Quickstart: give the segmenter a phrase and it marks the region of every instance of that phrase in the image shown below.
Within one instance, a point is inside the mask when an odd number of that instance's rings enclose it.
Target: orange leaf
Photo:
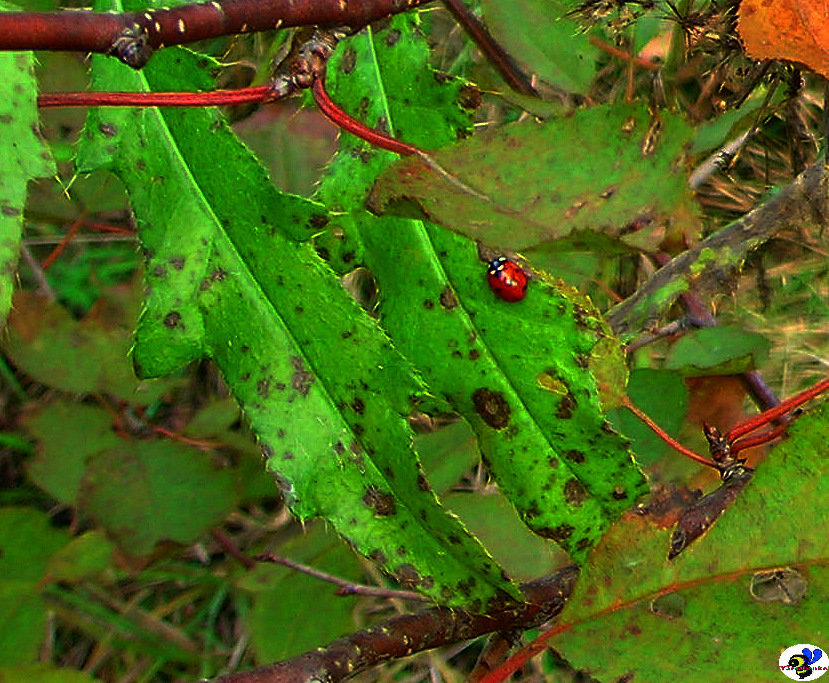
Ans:
[[[784,59],[800,63],[823,76],[829,77],[829,0],[743,0],[739,11],[738,28],[749,55],[757,59]]]

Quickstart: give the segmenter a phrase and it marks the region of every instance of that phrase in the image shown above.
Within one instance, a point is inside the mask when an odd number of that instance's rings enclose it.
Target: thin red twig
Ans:
[[[335,125],[378,147],[404,156],[415,155],[421,156],[425,154],[418,148],[381,133],[366,126],[343,111],[332,101],[325,88],[323,78],[319,75],[312,84],[312,91],[314,98],[322,113]]]
[[[809,388],[783,401],[776,406],[757,415],[736,426],[725,435],[728,442],[732,442],[764,425],[775,421],[788,413],[795,408],[829,390],[829,376]]]

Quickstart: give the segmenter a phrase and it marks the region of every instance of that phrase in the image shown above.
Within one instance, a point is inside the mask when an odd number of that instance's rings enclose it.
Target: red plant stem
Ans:
[[[74,221],[67,232],[61,240],[47,257],[41,264],[41,268],[44,272],[59,257],[69,243],[74,237],[79,230],[82,224],[84,216],[83,215]]]
[[[377,147],[405,156],[413,155],[424,156],[425,152],[418,148],[385,135],[366,126],[350,116],[342,110],[333,102],[325,89],[322,77],[317,77],[314,81],[312,87],[313,96],[322,113],[333,123],[340,128],[364,140]]]
[[[673,448],[682,454],[702,464],[715,469],[719,469],[717,464],[697,454],[676,441],[660,427],[646,414],[633,404],[627,396],[624,396],[621,403],[664,441]]]
[[[203,92],[71,92],[42,94],[38,96],[38,107],[48,107],[100,106],[177,107],[235,105],[271,101],[272,89],[269,85],[236,90],[223,90]]]
[[[788,423],[784,423],[764,432],[730,443],[729,452],[732,457],[741,451],[756,447],[769,442],[783,435],[788,427]]]
[[[42,13],[10,12],[0,14],[0,50],[22,50],[35,49],[109,53],[126,30],[144,32],[149,48],[186,44],[209,38],[305,25],[358,27],[426,3],[430,0],[286,0],[223,0],[141,12],[115,14],[84,11],[69,11]]]
[[[774,421],[785,415],[798,406],[816,397],[829,389],[829,376],[809,388],[783,401],[776,406],[757,415],[736,426],[725,435],[726,440],[730,443],[764,425]]]

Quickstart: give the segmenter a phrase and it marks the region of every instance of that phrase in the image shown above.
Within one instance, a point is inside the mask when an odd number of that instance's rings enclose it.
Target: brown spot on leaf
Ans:
[[[174,257],[169,260],[170,265],[175,269],[180,271],[183,270],[185,263],[185,259],[182,257]]]
[[[164,318],[163,323],[165,327],[172,329],[178,327],[181,322],[182,318],[180,313],[176,311],[170,311]]]
[[[557,542],[563,542],[569,539],[575,529],[572,526],[567,524],[563,524],[556,527],[536,528],[533,530],[539,535]]]
[[[342,73],[348,75],[354,70],[356,63],[356,52],[352,47],[348,47],[345,52],[340,63],[340,69]]]
[[[258,394],[263,398],[267,398],[270,392],[270,379],[262,379],[257,382],[256,389]]]
[[[565,458],[575,463],[580,464],[585,462],[585,458],[584,454],[580,451],[576,449],[570,449],[563,453]]]
[[[392,29],[386,34],[385,42],[388,47],[393,47],[397,43],[401,36],[400,30],[396,29]]]
[[[452,310],[458,306],[458,300],[454,292],[451,287],[447,286],[441,291],[439,298],[440,305],[446,310]]]
[[[304,369],[304,364],[302,358],[296,356],[291,358],[291,363],[295,370],[292,376],[291,381],[292,388],[297,391],[302,395],[305,396],[309,393],[311,385],[314,383],[315,379],[314,375]]]
[[[363,415],[365,411],[365,404],[360,397],[355,397],[352,402],[351,405],[354,411],[360,415]]]
[[[565,499],[570,505],[577,506],[581,506],[588,494],[582,484],[576,479],[570,479],[565,483],[564,490],[564,495]]]
[[[566,420],[571,418],[576,405],[576,403],[572,395],[569,394],[565,396],[562,396],[556,408],[556,415],[559,419]]]
[[[380,491],[375,485],[370,485],[366,490],[362,498],[362,502],[367,506],[372,509],[377,516],[384,517],[390,516],[396,514],[396,504],[394,499],[390,494]]]
[[[494,429],[502,429],[509,424],[511,412],[509,405],[504,398],[502,393],[485,388],[480,388],[475,391],[472,396],[473,405],[476,413],[484,420],[484,422]]]

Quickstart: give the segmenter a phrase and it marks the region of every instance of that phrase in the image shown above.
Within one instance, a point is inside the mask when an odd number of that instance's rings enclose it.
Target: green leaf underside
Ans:
[[[34,132],[37,126],[36,88],[33,73],[33,57],[31,52],[2,52],[0,56],[0,77],[4,86],[5,95],[0,101],[0,123],[3,127],[3,134],[0,140],[0,329],[4,324],[10,308],[17,262],[19,256],[24,207],[28,182],[32,179],[51,175],[56,172],[48,150]],[[0,11],[5,11],[6,5],[0,2]]]
[[[623,520],[612,530],[585,570],[561,620],[566,623],[584,619],[584,623],[550,641],[573,666],[602,681],[612,681],[623,675],[633,675],[637,681],[663,681],[675,674],[686,678],[690,670],[701,680],[732,680],[722,671],[724,646],[740,655],[740,662],[756,680],[778,680],[777,659],[782,650],[797,642],[825,643],[827,636],[825,606],[829,596],[829,503],[819,484],[829,475],[826,444],[829,439],[829,402],[793,422],[788,440],[771,451],[741,495],[708,532],[673,561],[666,560],[671,529],[658,529],[642,517]],[[789,567],[798,571],[809,585],[804,597],[795,604],[760,599],[750,591],[756,573]],[[659,641],[662,656],[642,659],[642,647]],[[608,616],[592,617],[601,610],[623,602],[635,603]],[[603,654],[599,662],[591,653],[589,643],[603,642]],[[655,592],[677,590],[653,601]]]
[[[417,366],[432,387],[447,399],[474,429],[486,464],[530,528],[564,546],[578,562],[601,537],[602,533],[645,489],[645,481],[631,459],[626,440],[611,430],[602,415],[593,369],[624,379],[624,364],[620,349],[588,300],[553,281],[533,281],[526,299],[517,305],[500,301],[489,291],[474,243],[421,221],[373,217],[358,210],[333,228],[357,230],[363,251],[361,256],[379,283],[381,321],[399,347]],[[445,94],[436,98],[434,84],[400,83],[400,75],[385,69],[387,51],[404,51],[410,43],[421,44],[407,18],[394,19],[390,29],[356,38],[346,74],[335,57],[328,83],[338,103],[373,126],[382,117],[398,129],[398,119],[409,123],[413,115],[405,101],[375,98],[365,103],[365,88],[371,87],[370,94],[382,92],[387,74],[400,90],[435,111],[454,111]],[[328,169],[319,195],[334,198],[341,177],[365,178],[364,192],[380,164],[372,159],[370,173],[362,157],[364,143],[344,138],[344,145]],[[454,132],[439,127],[431,137],[431,144],[439,146],[454,139]],[[386,32],[400,30],[403,37],[390,48]],[[341,208],[359,210],[362,194],[349,205],[340,197]],[[372,43],[380,59],[375,61],[363,43]]]
[[[86,126],[93,136],[79,159],[87,169],[91,158],[107,164],[107,147],[115,143],[97,131],[115,132],[117,143],[111,165],[128,187],[148,260],[149,296],[137,333],[133,359],[143,375],[159,375],[205,354],[213,358],[250,420],[289,505],[299,518],[324,517],[361,552],[373,558],[399,580],[447,604],[482,607],[492,599],[519,595],[476,541],[439,504],[421,474],[404,419],[422,388],[408,365],[310,249],[287,240],[280,225],[299,219],[318,220],[323,212],[304,201],[277,193],[261,168],[211,110],[98,111]],[[186,74],[198,73],[197,58],[182,50],[165,50],[140,74],[128,73],[110,60],[95,65],[96,89],[146,88],[144,77],[158,90],[194,89]]]
[[[565,17],[572,6],[558,0],[482,0],[483,16],[489,29],[506,50],[526,67],[530,73],[537,75],[540,79],[567,91],[586,94],[596,75],[596,63],[599,52],[598,48],[592,45],[587,34],[577,21]]]
[[[486,131],[434,155],[444,169],[486,199],[478,198],[447,181],[418,159],[400,161],[380,176],[369,198],[370,208],[377,213],[411,211],[409,203],[414,201],[428,218],[450,229],[483,242],[517,250],[565,239],[576,246],[594,232],[636,246],[653,247],[667,231],[679,230],[690,235],[697,231],[692,200],[683,172],[683,149],[693,132],[679,117],[664,113],[658,121],[652,121],[644,107],[632,105],[608,105],[579,110],[573,116],[540,123],[530,120]]]

